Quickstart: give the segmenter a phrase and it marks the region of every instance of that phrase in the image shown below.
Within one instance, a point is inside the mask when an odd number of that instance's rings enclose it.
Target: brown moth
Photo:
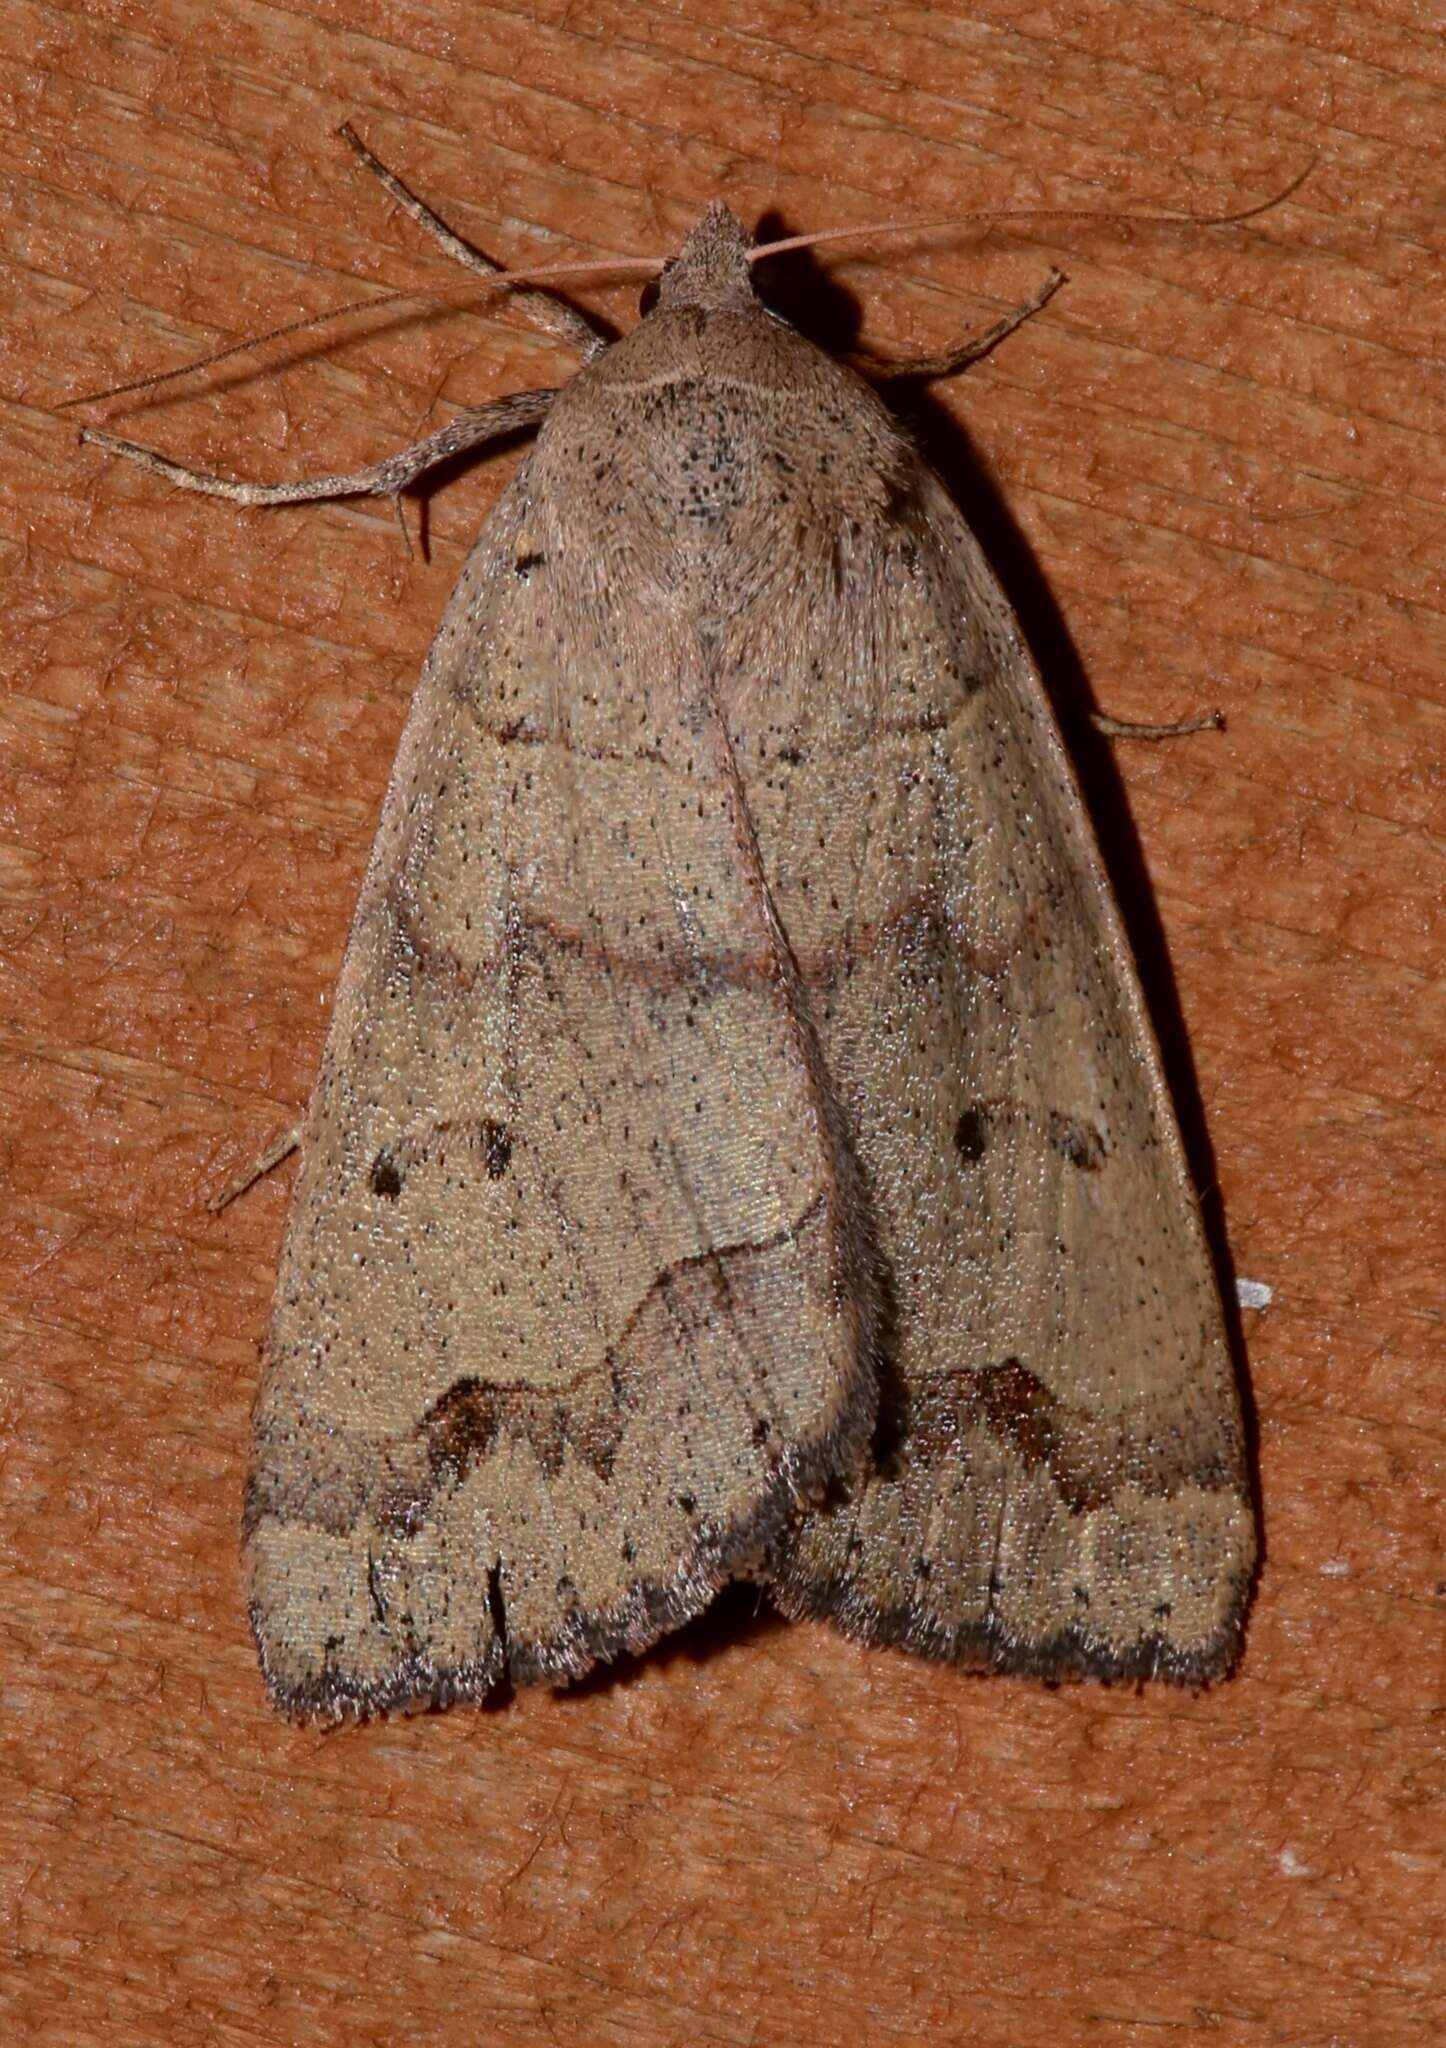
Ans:
[[[970,1666],[1059,1676],[1213,1678],[1235,1657],[1256,1544],[1239,1406],[1212,1266],[1136,974],[1073,774],[1016,620],[944,488],[870,388],[759,305],[739,221],[713,205],[663,272],[652,311],[562,388],[485,408],[377,471],[300,486],[229,487],[150,459],[176,481],[254,500],[397,488],[439,455],[540,417],[538,441],[473,547],[424,668],[384,804],[307,1120],[259,1397],[243,1534],[253,1623],[270,1694],[288,1713],[332,1715],[481,1697],[505,1678],[563,1683],[678,1626],[735,1576],[764,1577],[784,1611]]]

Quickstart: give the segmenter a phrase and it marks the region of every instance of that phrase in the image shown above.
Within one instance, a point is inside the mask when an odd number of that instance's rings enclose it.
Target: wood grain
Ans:
[[[1440,45],[1411,6],[1118,5],[808,6],[789,0],[558,0],[59,5],[12,0],[0,17],[0,407],[0,718],[0,1745],[0,2007],[6,2038],[47,2043],[914,2043],[1427,2043],[1441,2012],[1441,869],[1443,747]],[[573,1695],[323,1735],[288,1729],[265,1706],[240,1603],[236,1528],[248,1414],[286,1197],[284,1171],[218,1219],[204,1203],[303,1103],[392,747],[447,588],[508,461],[462,472],[426,501],[429,555],[407,554],[384,507],[304,507],[257,515],[178,495],[77,443],[60,401],[371,291],[456,281],[333,140],[346,117],[466,233],[504,259],[668,251],[711,195],[795,229],[1020,205],[1226,211],[1317,167],[1288,203],[1235,230],[1034,222],[797,267],[790,282],[819,339],[907,351],[989,323],[1058,261],[1070,286],[985,366],[920,403],[919,428],[991,551],[1071,725],[1091,697],[1125,718],[1225,709],[1226,734],[1164,747],[1082,745],[1090,788],[1146,969],[1225,1267],[1275,1288],[1240,1329],[1256,1420],[1266,1559],[1240,1674],[1204,1697],[971,1680],[773,1620],[743,1593],[661,1653]],[[567,374],[568,360],[504,309],[417,304],[239,358],[207,377],[82,413],[187,461],[261,478],[374,460],[466,402]],[[587,300],[626,324],[636,292],[599,286]]]

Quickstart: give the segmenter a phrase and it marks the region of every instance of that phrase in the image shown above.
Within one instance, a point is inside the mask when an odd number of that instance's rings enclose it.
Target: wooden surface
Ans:
[[[0,801],[0,1570],[0,2036],[44,2043],[652,2044],[1427,2043],[1442,2025],[1441,1102],[1442,554],[1441,46],[1414,5],[1080,4],[817,8],[778,0],[353,1],[6,4],[4,14]],[[710,195],[794,229],[1030,204],[1219,211],[1265,196],[1318,156],[1305,189],[1247,227],[1210,230],[1043,223],[794,270],[795,302],[825,338],[906,350],[988,323],[1059,261],[1070,286],[985,366],[927,401],[920,428],[991,548],[1070,722],[1090,697],[1123,717],[1225,709],[1224,737],[1085,752],[1090,785],[1145,963],[1225,1267],[1276,1290],[1243,1324],[1267,1554],[1240,1674],[1205,1697],[971,1680],[773,1620],[745,1593],[658,1654],[578,1693],[323,1735],[285,1727],[264,1706],[238,1591],[236,1528],[249,1411],[289,1171],[214,1219],[204,1201],[302,1105],[391,752],[448,583],[511,458],[459,473],[429,498],[430,559],[408,558],[385,506],[249,513],[179,495],[88,448],[55,402],[378,287],[456,280],[333,140],[347,116],[464,231],[505,258],[668,251]],[[205,467],[278,478],[373,460],[471,400],[565,375],[567,360],[507,312],[421,309],[305,338],[92,418]],[[637,287],[586,295],[626,323]]]

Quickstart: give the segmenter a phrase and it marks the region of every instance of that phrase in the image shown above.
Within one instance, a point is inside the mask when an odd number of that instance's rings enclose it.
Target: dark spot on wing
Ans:
[[[1039,1378],[1014,1357],[975,1374],[980,1405],[995,1435],[1010,1443],[1028,1468],[1042,1464],[1053,1471],[1058,1461],[1061,1447],[1056,1416],[1057,1399]]]
[[[487,1117],[482,1124],[482,1133],[486,1170],[490,1179],[498,1180],[506,1173],[512,1152],[512,1142],[510,1132],[505,1124]]]
[[[1048,1124],[1049,1143],[1070,1163],[1083,1171],[1097,1171],[1102,1165],[1107,1152],[1104,1137],[1096,1127],[1056,1111],[1050,1113]]]
[[[486,1458],[499,1435],[530,1449],[541,1471],[550,1479],[560,1474],[567,1449],[585,1461],[603,1482],[611,1476],[624,1427],[621,1409],[615,1402],[602,1408],[584,1373],[575,1387],[548,1390],[515,1383],[486,1382],[471,1376],[459,1378],[425,1415],[420,1428],[432,1472],[439,1481],[461,1483],[475,1464]]]
[[[970,1163],[982,1157],[986,1148],[988,1133],[988,1115],[983,1105],[975,1103],[960,1113],[954,1131],[954,1146],[961,1158]]]

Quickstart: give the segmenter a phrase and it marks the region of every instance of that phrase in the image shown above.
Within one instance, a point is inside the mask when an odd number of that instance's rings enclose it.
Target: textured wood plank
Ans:
[[[58,5],[14,0],[0,19],[0,589],[0,1560],[1,2002],[8,2037],[46,2042],[677,2044],[1159,2042],[1162,2030],[1248,2044],[1425,2044],[1439,2032],[1442,1623],[1439,1221],[1442,1193],[1443,463],[1439,179],[1441,45],[1409,6],[1082,5],[812,8],[787,0],[570,0]],[[793,274],[822,338],[906,350],[988,322],[1058,260],[1070,287],[986,366],[920,405],[919,428],[989,544],[1063,707],[1160,718],[1219,702],[1227,734],[1161,750],[1082,743],[1091,790],[1146,966],[1220,1246],[1276,1300],[1243,1316],[1268,1552],[1240,1675],[1203,1698],[970,1681],[775,1622],[744,1593],[657,1656],[576,1694],[326,1736],[284,1728],[265,1709],[240,1606],[235,1535],[249,1405],[285,1201],[280,1176],[218,1220],[203,1202],[304,1100],[392,746],[447,587],[508,462],[453,477],[427,501],[430,558],[405,556],[386,512],[364,505],[245,514],[185,497],[78,446],[57,401],[368,291],[454,281],[331,139],[346,116],[473,237],[503,257],[667,250],[709,196],[797,228],[1016,205],[1228,209],[1321,162],[1290,204],[1236,231],[1036,222],[862,253]],[[568,362],[503,308],[392,311],[106,411],[124,431],[205,466],[276,477],[372,460],[464,402],[565,375]],[[625,324],[633,290],[587,295]]]

